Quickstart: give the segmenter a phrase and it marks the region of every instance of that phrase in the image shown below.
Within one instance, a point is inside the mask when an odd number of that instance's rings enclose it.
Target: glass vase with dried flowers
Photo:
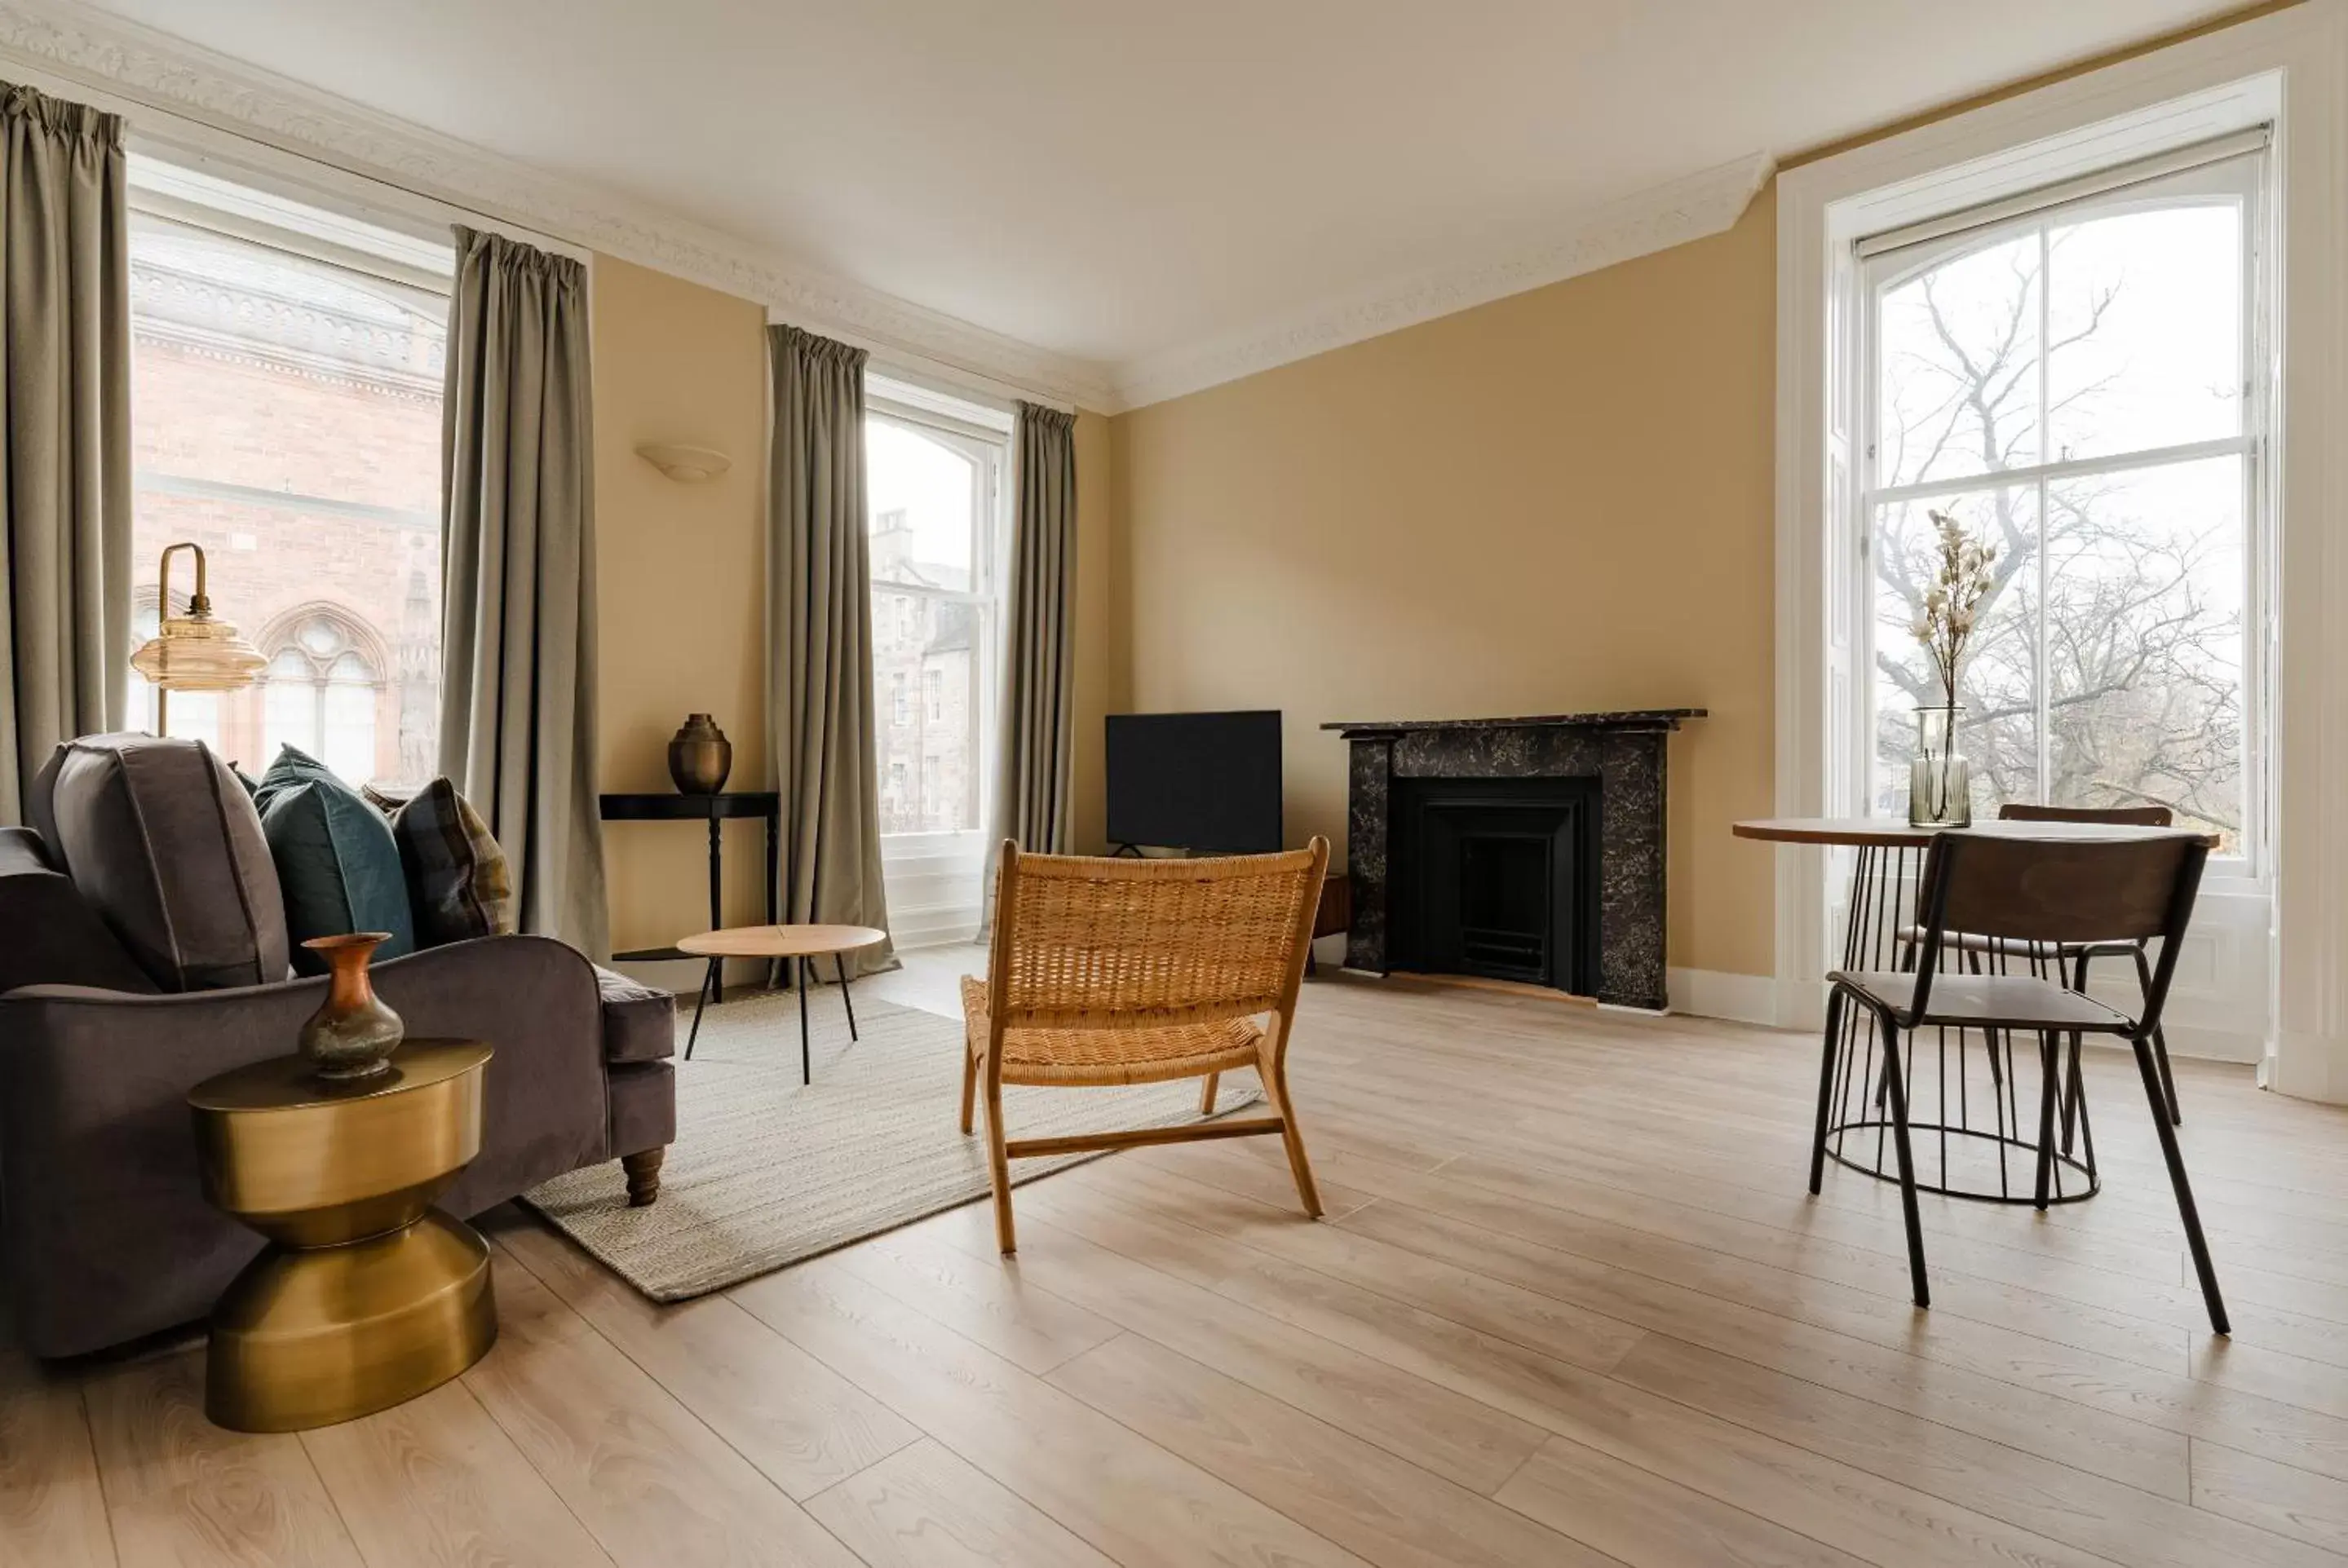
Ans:
[[[1936,511],[1928,514],[1937,531],[1936,572],[1912,630],[1935,667],[1945,700],[1941,706],[1917,709],[1917,750],[1910,765],[1910,823],[1916,826],[1966,826],[1971,823],[1970,769],[1958,746],[1959,684],[1962,661],[1993,586],[1996,545],[1973,539],[1952,516]]]

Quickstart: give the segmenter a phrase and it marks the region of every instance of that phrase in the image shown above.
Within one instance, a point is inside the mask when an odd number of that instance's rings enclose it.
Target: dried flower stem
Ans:
[[[1936,666],[1949,710],[1956,708],[1962,661],[1977,627],[1977,617],[1993,585],[1992,567],[1996,556],[1996,544],[1975,541],[1952,516],[1937,511],[1927,513],[1938,531],[1938,567],[1912,630]]]

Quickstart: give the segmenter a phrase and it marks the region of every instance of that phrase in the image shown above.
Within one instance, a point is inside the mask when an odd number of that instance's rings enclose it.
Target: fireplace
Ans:
[[[1350,744],[1347,856],[1352,907],[1345,963],[1352,970],[1452,973],[1521,981],[1634,1008],[1666,1009],[1665,785],[1668,734],[1703,710],[1668,709],[1496,719],[1333,723]]]
[[[1388,961],[1392,968],[1509,979],[1589,995],[1597,973],[1598,779],[1400,779],[1394,810],[1390,903],[1394,918]]]

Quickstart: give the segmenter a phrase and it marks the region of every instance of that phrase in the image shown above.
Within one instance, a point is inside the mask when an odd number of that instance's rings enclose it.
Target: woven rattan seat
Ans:
[[[1005,1254],[1015,1251],[1008,1159],[1198,1139],[1277,1133],[1282,1138],[1304,1208],[1316,1218],[1321,1211],[1285,1080],[1284,1056],[1328,856],[1327,841],[1315,837],[1306,851],[1188,860],[1029,856],[1006,842],[999,866],[988,979],[963,980],[966,1052],[960,1128],[971,1134],[982,1090],[999,1242]],[[1008,1139],[1003,1124],[1001,1085],[1108,1086],[1202,1078],[1201,1117],[1211,1116],[1220,1072],[1254,1068],[1274,1115],[1027,1140]]]
[[[1210,1023],[1189,1023],[1107,1030],[1076,1028],[1007,1029],[1004,1038],[1003,1081],[1034,1085],[1092,1085],[1160,1081],[1255,1066],[1264,1033],[1253,1019],[1237,1019]],[[983,1052],[988,1026],[986,982],[966,976],[961,981],[966,1027],[976,1052]]]

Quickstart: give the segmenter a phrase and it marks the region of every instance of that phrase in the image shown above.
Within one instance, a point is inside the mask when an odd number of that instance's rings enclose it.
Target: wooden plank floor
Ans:
[[[1192,1565],[1199,1564],[2304,1565],[2348,1562],[2348,1112],[2260,1094],[2245,1069],[2179,1062],[2185,1143],[2238,1327],[2230,1341],[2209,1335],[2131,1063],[2098,1051],[2088,1067],[2106,1193],[2050,1214],[1924,1200],[1936,1307],[1911,1307],[1895,1192],[1831,1166],[1821,1199],[1804,1192],[1813,1040],[1698,1020],[1650,1020],[1504,995],[1334,979],[1310,986],[1292,1061],[1329,1218],[1303,1220],[1275,1139],[1131,1151],[1021,1190],[1019,1258],[999,1259],[981,1204],[686,1306],[655,1308],[517,1208],[491,1214],[503,1336],[464,1378],[395,1412],[299,1437],[237,1437],[206,1424],[192,1344],[54,1371],[0,1357],[0,1564],[551,1564]],[[880,989],[947,1010],[958,950],[918,960]]]

